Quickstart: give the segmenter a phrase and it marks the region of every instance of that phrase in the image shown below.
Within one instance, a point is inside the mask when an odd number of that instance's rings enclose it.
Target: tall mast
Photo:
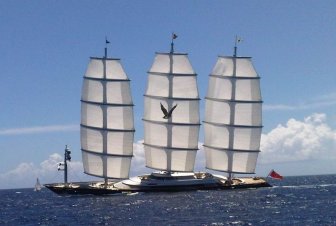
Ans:
[[[71,155],[70,157],[71,152],[66,144],[64,155],[64,182],[65,186],[68,186],[68,176],[67,161],[71,161]]]
[[[236,59],[237,55],[237,43],[240,42],[240,38],[237,37],[237,34],[235,37],[235,43],[233,57],[233,76],[231,77],[235,78],[236,76],[237,63]],[[236,102],[231,102],[230,113],[230,125],[234,125],[235,115],[235,111],[236,106],[235,103]],[[231,182],[232,178],[232,169],[233,157],[231,153],[228,157],[228,167],[229,171],[228,178],[229,183]],[[234,101],[236,98],[236,81],[234,78],[232,81],[231,98],[231,100]],[[234,134],[232,130],[229,130],[229,149],[231,150],[233,149],[234,137],[233,139]]]
[[[171,48],[169,56],[169,66],[168,85],[169,86],[168,93],[168,98],[172,98],[173,94],[173,74],[172,76],[173,70],[173,64],[174,44],[174,39],[178,38],[176,37],[178,36],[174,33],[172,33],[171,42]],[[167,145],[168,147],[172,147],[172,128],[169,128],[167,132]],[[173,153],[169,152],[167,154],[167,164],[168,168],[167,170],[170,175],[171,172],[171,166],[172,154]],[[172,109],[173,105],[172,104],[174,103],[170,102],[167,102],[168,109]],[[170,124],[172,123],[172,119],[171,117],[168,119],[168,123]]]
[[[105,52],[103,62],[103,77],[105,81],[107,77],[106,74],[106,70],[107,52],[107,45],[109,44],[109,40],[108,42],[107,37],[105,37]],[[103,128],[107,128],[107,108],[104,107],[103,114]],[[107,154],[107,133],[104,133],[103,146],[103,150],[104,154]],[[106,84],[103,84],[103,102],[106,103],[107,101],[107,97]],[[107,175],[107,160],[106,158],[102,161],[104,161],[103,166],[104,175]],[[104,186],[107,187],[108,183],[108,178],[106,177],[104,177]]]

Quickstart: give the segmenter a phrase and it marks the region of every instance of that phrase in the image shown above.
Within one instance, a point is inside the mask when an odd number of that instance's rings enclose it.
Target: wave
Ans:
[[[336,185],[336,184],[320,184],[316,185],[317,184],[313,185],[292,185],[276,186],[271,187],[274,188],[311,188],[326,187],[335,187]]]

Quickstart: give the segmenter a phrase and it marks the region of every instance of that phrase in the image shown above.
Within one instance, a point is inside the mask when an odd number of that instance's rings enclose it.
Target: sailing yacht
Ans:
[[[34,191],[37,192],[39,192],[42,188],[42,187],[38,178],[37,177],[36,183],[34,187]]]
[[[156,170],[150,174],[142,175],[129,178],[129,174],[133,152],[134,123],[133,116],[133,105],[129,80],[121,65],[120,60],[107,57],[107,48],[103,58],[91,58],[83,80],[81,118],[81,144],[84,173],[103,178],[103,182],[85,182],[60,185],[49,184],[44,186],[58,193],[87,194],[112,194],[124,192],[147,192],[213,189],[252,188],[271,186],[264,179],[255,177],[233,177],[233,174],[254,174],[259,151],[262,125],[261,108],[262,102],[260,88],[260,78],[254,68],[250,57],[238,57],[236,43],[233,56],[219,57],[209,77],[209,84],[206,100],[204,127],[204,148],[206,159],[206,167],[212,170],[229,173],[227,176],[211,174],[207,172],[194,172],[195,161],[198,148],[200,121],[199,105],[200,101],[197,82],[197,76],[186,53],[177,53],[174,49],[174,40],[177,36],[173,34],[170,52],[156,53],[154,60],[147,77],[147,87],[144,97],[144,147],[146,167]]]

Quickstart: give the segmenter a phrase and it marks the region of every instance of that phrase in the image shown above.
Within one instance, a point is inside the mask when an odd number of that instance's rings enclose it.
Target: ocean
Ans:
[[[274,186],[270,188],[264,188],[240,190],[223,190],[165,193],[141,193],[129,195],[99,196],[59,196],[44,188],[41,192],[34,192],[32,188],[28,189],[20,189],[0,190],[0,225],[138,225],[265,225],[336,225],[336,175],[320,175],[318,176],[300,176],[286,177],[282,180],[269,180]]]

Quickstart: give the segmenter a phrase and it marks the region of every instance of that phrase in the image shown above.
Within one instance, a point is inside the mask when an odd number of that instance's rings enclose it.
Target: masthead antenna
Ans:
[[[236,35],[235,38],[234,55],[233,53],[234,58],[235,57],[237,57],[237,44],[241,42],[242,41],[243,41],[241,38]]]
[[[178,37],[173,31],[172,35],[171,44],[171,48],[170,53],[174,53],[174,39],[176,39]]]
[[[105,53],[104,58],[107,58],[107,45],[110,43],[107,39],[107,37],[105,37]]]

